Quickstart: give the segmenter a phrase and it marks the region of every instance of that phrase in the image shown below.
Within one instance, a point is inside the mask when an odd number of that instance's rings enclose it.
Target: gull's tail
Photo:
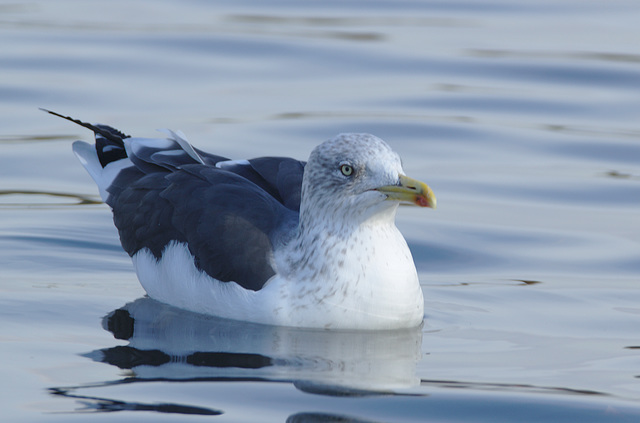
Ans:
[[[96,125],[88,123],[41,108],[44,111],[53,115],[70,121],[93,131],[95,135],[95,146],[82,141],[77,141],[73,143],[73,151],[100,189],[100,194],[104,202],[108,196],[107,189],[122,168],[131,165],[131,163],[127,156],[124,140],[131,137],[118,130],[108,126],[100,124]]]

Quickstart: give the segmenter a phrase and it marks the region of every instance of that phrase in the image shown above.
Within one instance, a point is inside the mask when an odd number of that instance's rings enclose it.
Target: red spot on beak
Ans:
[[[431,207],[431,206],[428,199],[424,196],[418,195],[415,199],[415,204],[421,207]]]

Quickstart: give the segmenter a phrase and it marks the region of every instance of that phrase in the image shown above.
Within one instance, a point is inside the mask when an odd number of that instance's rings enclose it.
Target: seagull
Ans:
[[[369,134],[344,132],[314,148],[306,162],[284,157],[263,157],[246,160],[233,160],[201,151],[190,144],[182,132],[165,130],[166,137],[157,139],[132,137],[109,126],[84,122],[47,110],[43,110],[94,131],[95,145],[76,140],[72,150],[98,186],[102,200],[111,207],[123,249],[130,255],[139,280],[150,298],[182,309],[237,320],[273,325],[323,329],[384,330],[419,326],[423,322],[424,300],[412,255],[404,238],[395,225],[395,217],[399,204],[436,208],[436,198],[428,185],[404,175],[400,158],[382,139]]]

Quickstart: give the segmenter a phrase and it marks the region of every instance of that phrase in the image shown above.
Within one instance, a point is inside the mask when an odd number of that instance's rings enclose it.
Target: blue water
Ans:
[[[0,2],[0,302],[0,402],[2,421],[188,421],[209,418],[219,421],[482,422],[543,421],[640,422],[640,58],[640,5],[633,1],[388,1],[295,2],[285,1],[63,1]],[[36,110],[41,106],[88,121],[106,123],[137,136],[155,136],[155,128],[181,129],[198,148],[235,158],[280,154],[305,159],[314,146],[340,132],[373,132],[402,155],[406,174],[427,182],[438,196],[438,210],[400,209],[397,222],[412,249],[425,295],[425,323],[421,329],[386,333],[341,333],[264,327],[191,314],[146,299],[95,187],[69,149],[73,139],[90,139],[89,132]]]

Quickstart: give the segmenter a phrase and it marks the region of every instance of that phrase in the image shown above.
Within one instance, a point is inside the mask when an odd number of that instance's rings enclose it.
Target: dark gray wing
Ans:
[[[113,209],[114,219],[124,249],[132,256],[146,247],[159,259],[165,247],[173,241],[187,244],[198,268],[219,281],[235,281],[246,289],[259,290],[269,278],[275,274],[272,264],[273,250],[288,238],[297,225],[301,182],[304,164],[295,160],[283,158],[262,158],[238,163],[229,161],[229,166],[216,167],[217,163],[228,161],[223,158],[198,152],[201,162],[195,160],[177,146],[164,143],[163,149],[153,149],[151,141],[143,140],[135,149],[131,159],[135,166],[122,170],[108,189],[109,195],[107,202]]]
[[[212,277],[223,282],[234,281],[247,289],[259,290],[274,273],[272,262],[273,250],[289,238],[297,225],[304,162],[286,158],[261,158],[238,162],[194,149],[181,134],[167,131],[169,137],[165,139],[146,139],[134,138],[106,125],[94,125],[43,109],[47,112],[92,130],[95,134],[98,159],[103,168],[110,164],[128,157],[134,165],[122,169],[107,189],[109,195],[106,202],[111,206],[123,248],[132,256],[142,249],[148,248],[156,258],[160,259],[166,246],[173,242],[187,243],[196,265]],[[123,141],[130,138],[127,149]]]
[[[223,161],[216,164],[217,166],[229,171],[237,174],[256,184],[272,196],[286,207],[297,212],[299,211],[302,179],[305,163],[291,158],[281,157],[262,157],[244,161]]]

